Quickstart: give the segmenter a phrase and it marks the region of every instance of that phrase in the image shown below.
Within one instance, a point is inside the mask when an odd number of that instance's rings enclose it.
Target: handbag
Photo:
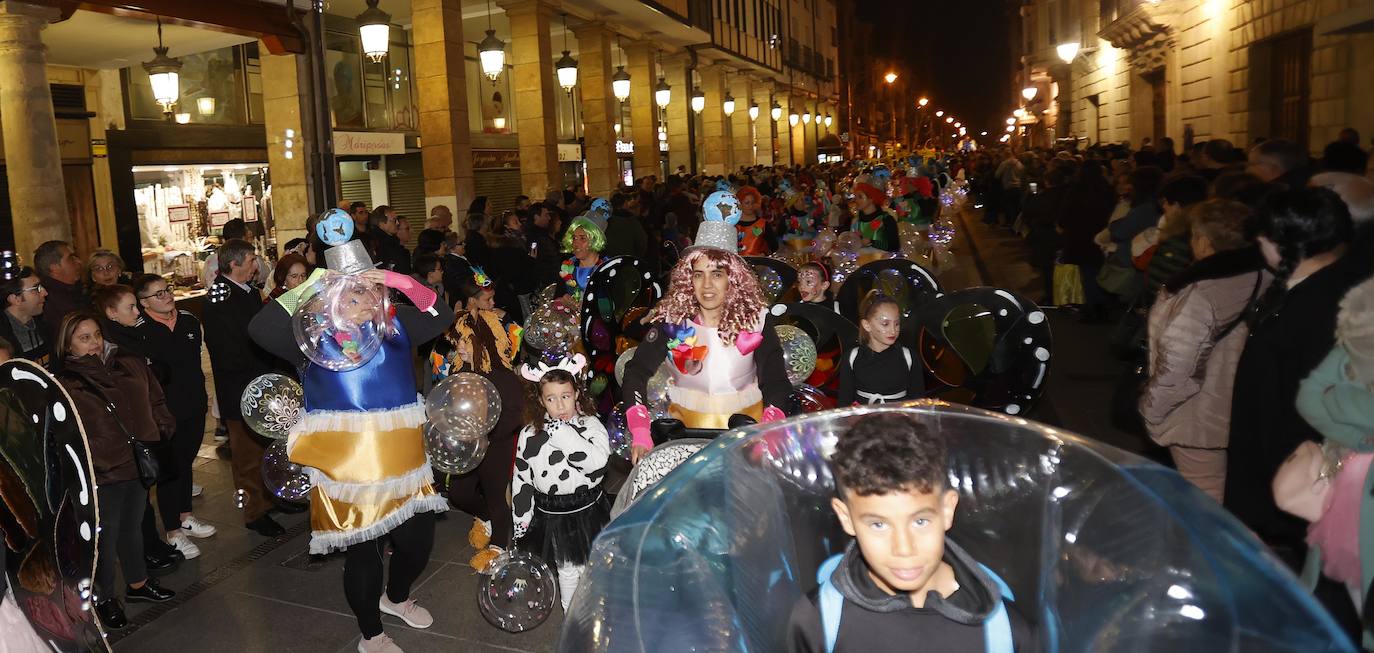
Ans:
[[[1079,267],[1075,264],[1055,263],[1053,273],[1053,303],[1058,306],[1081,305],[1085,303],[1085,298],[1081,275]]]
[[[1271,484],[1271,488],[1276,505],[1282,510],[1310,522],[1318,521],[1327,507],[1335,472],[1326,450],[1314,441],[1303,441],[1280,466]]]
[[[1103,290],[1127,299],[1131,299],[1139,288],[1143,286],[1142,273],[1133,268],[1122,265],[1110,257],[1102,267],[1097,277],[1098,284]]]
[[[149,445],[133,437],[127,430],[115,411],[115,406],[109,398],[98,386],[83,375],[77,375],[81,380],[83,384],[87,386],[104,401],[105,407],[122,433],[129,441],[141,484],[145,489],[150,488],[157,483],[161,472],[161,466],[155,453]]]

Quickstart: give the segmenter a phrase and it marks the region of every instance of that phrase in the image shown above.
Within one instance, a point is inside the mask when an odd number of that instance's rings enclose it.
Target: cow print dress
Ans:
[[[609,520],[609,501],[601,487],[610,453],[609,439],[604,426],[594,417],[578,416],[567,422],[547,417],[542,424],[528,424],[519,434],[512,487],[512,499],[515,536],[521,549],[538,555],[546,562],[558,565],[580,566],[585,563],[593,540]]]

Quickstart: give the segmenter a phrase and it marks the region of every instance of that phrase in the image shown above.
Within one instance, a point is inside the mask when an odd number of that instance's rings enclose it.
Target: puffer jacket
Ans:
[[[1165,286],[1148,314],[1149,376],[1138,406],[1151,437],[1159,444],[1214,449],[1228,446],[1232,395],[1237,366],[1249,332],[1242,321],[1223,336],[1222,332],[1242,317],[1250,303],[1262,294],[1270,279],[1256,250],[1248,249],[1218,253],[1192,265]]]
[[[138,479],[138,472],[134,463],[132,449],[124,430],[141,441],[156,443],[171,436],[175,429],[175,420],[167,408],[162,388],[144,358],[108,344],[105,357],[90,356],[66,359],[58,377],[71,396],[89,442],[97,485]],[[106,399],[114,405],[118,421],[106,407]]]

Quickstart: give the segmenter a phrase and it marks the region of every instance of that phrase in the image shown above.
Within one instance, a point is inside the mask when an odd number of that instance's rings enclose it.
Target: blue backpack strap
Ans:
[[[817,572],[817,580],[819,584],[818,605],[822,629],[825,640],[825,653],[832,653],[837,640],[844,598],[831,581],[831,577],[843,558],[843,554],[836,554],[824,561]]]
[[[998,587],[1001,595],[996,607],[985,622],[985,650],[989,653],[1014,653],[1014,640],[1009,618],[1004,601],[1014,600],[1014,596],[1010,588],[1002,578],[985,565],[979,563],[980,569],[993,580]]]

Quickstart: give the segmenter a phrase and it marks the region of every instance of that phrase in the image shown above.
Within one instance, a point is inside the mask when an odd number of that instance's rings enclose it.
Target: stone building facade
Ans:
[[[1189,141],[1223,138],[1243,147],[1257,138],[1285,138],[1301,142],[1317,153],[1346,126],[1374,133],[1374,67],[1367,64],[1374,59],[1374,3],[1369,0],[1034,0],[1022,3],[1021,73],[1016,88],[1037,87],[1037,97],[1026,106],[1029,118],[1021,121],[1026,137],[1036,144],[1047,145],[1052,138],[1139,143],[1146,138],[1172,137],[1178,147]]]

